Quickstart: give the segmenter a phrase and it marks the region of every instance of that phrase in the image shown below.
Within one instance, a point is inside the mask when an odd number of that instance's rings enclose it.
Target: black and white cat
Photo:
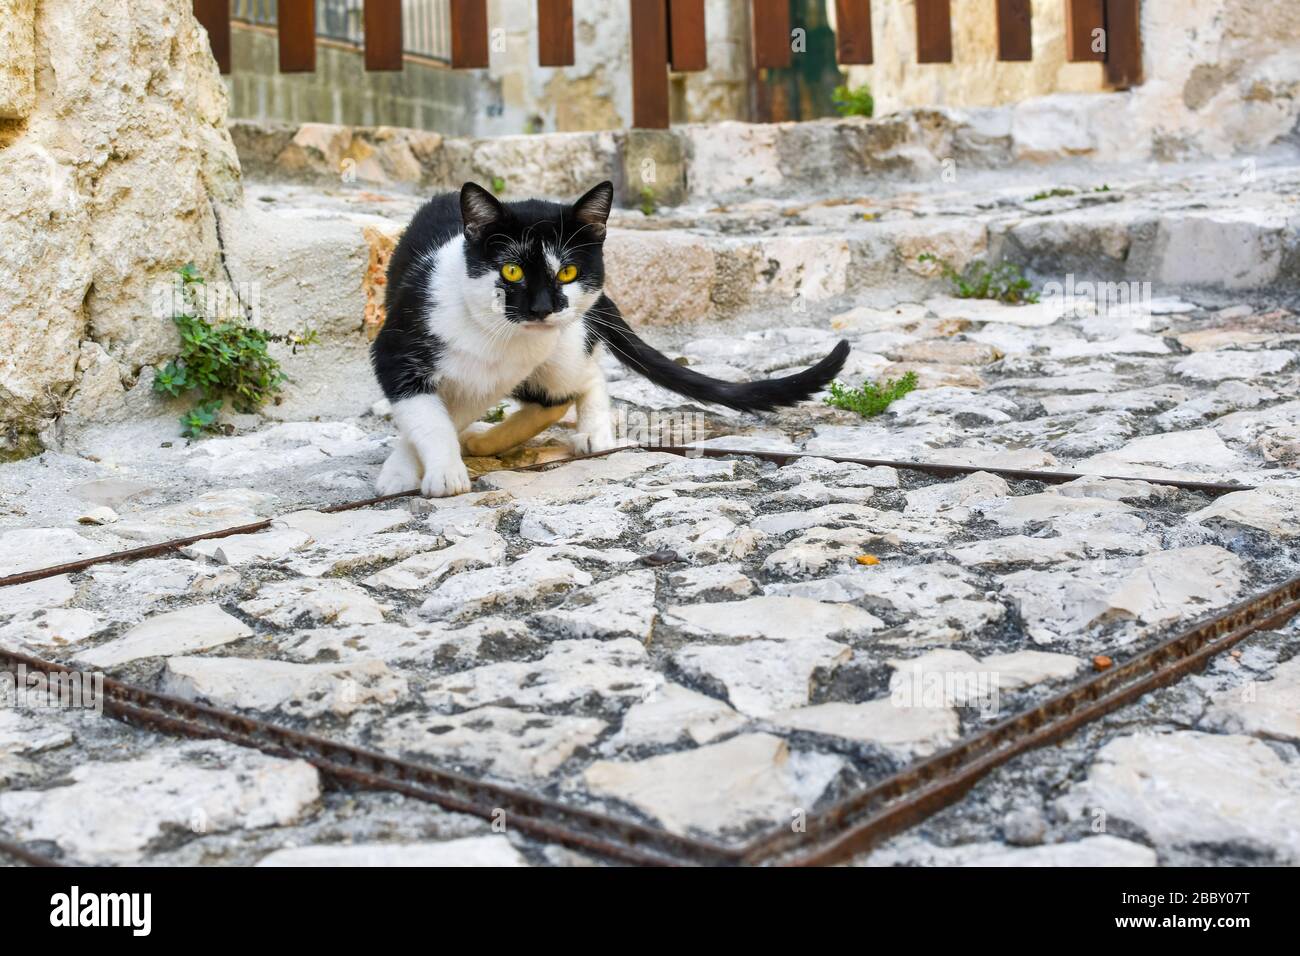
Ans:
[[[471,483],[460,454],[492,455],[516,446],[562,418],[571,404],[576,405],[575,452],[586,453],[614,448],[608,393],[597,357],[601,347],[655,384],[692,399],[755,412],[795,403],[817,392],[839,372],[849,351],[845,341],[809,370],[785,377],[749,383],[729,383],[704,376],[672,361],[638,338],[605,294],[602,248],[613,197],[612,184],[604,181],[570,206],[539,200],[502,203],[475,183],[432,199],[415,216],[393,253],[387,274],[386,321],[372,347],[372,363],[401,435],[379,475],[376,489],[386,495],[418,487],[426,497],[467,493]],[[507,395],[522,407],[484,433],[469,428]]]

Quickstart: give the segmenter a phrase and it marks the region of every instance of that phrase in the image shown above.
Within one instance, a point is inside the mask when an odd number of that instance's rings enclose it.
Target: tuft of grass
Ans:
[[[652,216],[657,210],[657,202],[655,192],[653,188],[646,186],[640,192],[640,210],[644,216]]]
[[[153,391],[173,398],[192,393],[196,402],[180,419],[183,436],[193,438],[222,431],[218,416],[228,400],[238,412],[254,412],[278,397],[287,378],[277,359],[268,353],[271,342],[291,344],[295,353],[298,347],[313,344],[318,338],[314,330],[279,336],[234,320],[215,321],[205,314],[200,292],[204,282],[192,263],[179,270],[181,295],[172,317],[182,338],[180,352],[155,373]]]
[[[972,261],[960,273],[948,262],[928,253],[918,256],[918,261],[939,263],[943,276],[952,283],[955,295],[959,298],[990,299],[1010,304],[1025,304],[1039,302],[1039,294],[1032,290],[1032,283],[1022,275],[1019,267],[1013,263],[1004,261],[992,266],[981,260]]]
[[[486,413],[485,413],[481,420],[484,422],[493,424],[502,422],[504,420],[506,407],[505,403],[501,403]]]
[[[1064,197],[1071,196],[1076,194],[1076,190],[1062,187],[1059,187],[1043,191],[1029,197],[1027,201],[1032,202],[1040,201],[1056,197]]]
[[[873,116],[874,110],[874,98],[868,84],[850,89],[847,85],[837,86],[834,90],[832,96],[833,103],[841,116],[861,116],[869,118]]]
[[[885,411],[891,403],[913,391],[918,385],[916,373],[909,371],[897,380],[889,379],[880,384],[865,382],[859,387],[850,387],[837,380],[831,382],[829,388],[831,394],[824,399],[825,405],[854,412],[864,417],[873,417]]]
[[[491,179],[491,186],[492,192],[496,195],[501,195],[505,192],[507,185],[506,180],[500,176],[494,175]]]

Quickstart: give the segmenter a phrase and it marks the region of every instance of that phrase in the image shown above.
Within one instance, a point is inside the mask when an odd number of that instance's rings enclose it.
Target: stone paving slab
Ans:
[[[341,515],[291,514],[237,544],[240,561],[209,547],[157,562],[175,586],[155,593],[143,616],[134,595],[155,575],[131,565],[98,567],[35,591],[93,619],[94,627],[57,641],[31,640],[21,627],[3,632],[8,647],[104,668],[114,676],[415,760],[424,760],[685,834],[734,842],[813,810],[1066,685],[1102,654],[1121,661],[1179,626],[1296,572],[1300,556],[1291,539],[1204,518],[1211,498],[1140,481],[1049,486],[983,474],[953,480],[806,457],[785,468],[744,455],[722,460],[622,451],[542,472],[493,472],[470,502],[402,500]],[[39,753],[22,754],[28,781],[0,800],[0,829],[41,841],[63,826],[36,796],[55,781]],[[154,860],[152,846],[184,822],[165,815],[123,836],[71,831],[58,848],[85,861]],[[304,791],[298,805],[262,812],[257,801],[205,809],[223,833],[308,827],[322,812],[318,793]],[[72,774],[73,786],[141,787],[187,773],[185,762],[153,747],[132,762]],[[1010,537],[1047,544],[1071,535],[1094,542],[1094,551],[962,560],[964,550]],[[478,557],[421,580],[390,580],[403,563],[453,550]],[[1270,780],[1259,799],[1289,800],[1285,766],[1251,754],[1242,765]],[[1222,727],[1278,726],[1272,711],[1236,712],[1222,703]],[[316,548],[341,549],[351,558],[323,573],[301,556]],[[1096,785],[1108,803],[1147,799],[1110,776]],[[638,556],[676,541],[682,560],[654,568]],[[867,492],[862,504],[820,505],[839,492]],[[1128,522],[1115,552],[1104,538],[1118,515]],[[414,535],[424,541],[413,555],[387,545]],[[1285,831],[1251,837],[1286,849]],[[1214,756],[1189,755],[1188,774]],[[310,537],[286,548],[285,529]],[[494,517],[448,520],[471,509]],[[524,845],[527,860],[555,863]],[[61,748],[74,758],[81,745],[75,738]],[[645,508],[646,495],[673,508]],[[1121,748],[1110,763],[1137,758]]]

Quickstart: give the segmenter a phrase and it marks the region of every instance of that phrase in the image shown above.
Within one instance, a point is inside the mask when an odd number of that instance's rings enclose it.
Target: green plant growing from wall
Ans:
[[[981,260],[974,260],[959,272],[947,261],[928,253],[918,256],[918,262],[936,262],[941,268],[943,276],[952,283],[954,292],[958,298],[989,299],[1011,304],[1026,304],[1039,302],[1039,294],[1032,290],[1032,283],[1022,275],[1019,267],[1013,263],[1004,261],[992,266]]]
[[[864,382],[861,387],[849,387],[837,380],[829,384],[830,395],[824,399],[825,404],[840,409],[854,412],[864,417],[873,417],[885,411],[891,403],[913,391],[918,386],[917,373],[909,371],[898,379],[888,379],[881,383]]]
[[[868,84],[850,89],[847,85],[837,86],[833,93],[833,103],[841,116],[861,116],[869,118],[874,115],[874,98]]]
[[[180,352],[155,373],[153,391],[173,398],[192,394],[195,404],[180,418],[183,436],[194,438],[222,431],[218,416],[228,400],[238,412],[252,413],[280,396],[282,385],[289,379],[267,348],[272,343],[288,344],[296,354],[297,348],[315,343],[318,335],[311,329],[279,336],[238,321],[208,317],[202,292],[205,282],[191,263],[180,270],[179,296],[172,315],[181,337]]]
[[[495,175],[491,177],[491,184],[492,192],[497,195],[502,195],[505,191],[507,186],[506,181],[503,177]]]
[[[640,203],[639,207],[642,214],[648,217],[654,214],[657,210],[657,204],[655,191],[652,187],[646,186],[640,192]]]

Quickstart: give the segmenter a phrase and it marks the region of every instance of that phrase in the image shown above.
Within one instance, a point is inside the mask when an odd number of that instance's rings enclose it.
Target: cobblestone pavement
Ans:
[[[734,378],[803,366],[844,336],[854,345],[847,381],[918,372],[922,387],[871,421],[812,402],[761,420],[696,407],[612,368],[623,419],[717,447],[1080,472],[1079,480],[1055,487],[979,473],[955,480],[807,457],[782,467],[752,457],[704,458],[631,451],[539,471],[510,470],[566,454],[564,423],[503,461],[478,461],[473,493],[325,515],[312,507],[368,496],[392,435],[383,408],[330,420],[241,421],[241,433],[187,445],[147,424],[109,428],[57,452],[0,468],[0,575],[277,516],[267,532],[201,542],[172,554],[0,589],[0,644],[353,743],[446,766],[681,833],[735,841],[808,812],[1082,678],[1102,655],[1120,662],[1173,630],[1298,573],[1300,526],[1300,322],[1284,293],[1213,291],[1155,298],[1149,311],[1108,309],[1085,297],[1020,306],[952,298],[929,290],[859,305],[839,299],[781,319],[647,334],[710,375]],[[1010,865],[1300,862],[1300,632],[1295,624],[1250,639],[1207,669],[994,772],[966,798],[857,862]],[[590,859],[392,794],[324,792],[313,767],[220,743],[175,740],[75,712],[0,708],[0,833],[80,863],[382,863],[582,864]],[[1160,484],[1177,478],[1258,485],[1217,498]],[[346,367],[364,395],[364,363]],[[641,560],[655,551],[675,552],[669,564]]]

